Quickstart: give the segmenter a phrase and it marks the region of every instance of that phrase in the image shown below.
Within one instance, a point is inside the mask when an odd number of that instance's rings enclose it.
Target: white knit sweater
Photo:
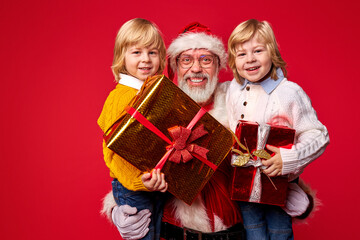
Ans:
[[[308,164],[320,156],[324,151],[329,142],[328,132],[325,126],[318,120],[317,115],[311,104],[311,101],[302,88],[295,83],[284,78],[276,88],[269,94],[266,93],[261,85],[249,84],[244,88],[234,79],[231,82],[226,94],[226,104],[230,127],[231,131],[235,131],[238,120],[256,121],[260,124],[266,124],[283,125],[296,129],[295,143],[291,149],[287,149],[279,148],[283,162],[282,175],[289,174],[289,181],[297,178]]]

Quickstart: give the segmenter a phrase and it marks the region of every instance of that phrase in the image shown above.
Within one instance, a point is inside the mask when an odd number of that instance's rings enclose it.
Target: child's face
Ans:
[[[235,45],[236,53],[235,63],[238,74],[243,78],[251,82],[258,82],[264,80],[271,68],[272,64],[270,53],[267,48],[263,43],[259,42],[256,35],[251,39],[243,44],[239,44]]]
[[[158,50],[152,46],[148,47],[141,47],[137,45],[133,45],[128,48],[125,54],[125,67],[128,73],[133,76],[141,80],[145,81],[149,77],[155,75],[159,69],[160,63],[160,59]]]

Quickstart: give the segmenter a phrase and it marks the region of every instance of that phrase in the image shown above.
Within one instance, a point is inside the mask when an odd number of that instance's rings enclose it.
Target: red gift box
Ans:
[[[241,201],[254,202],[273,205],[285,206],[288,184],[288,176],[269,177],[261,172],[261,161],[256,159],[258,157],[253,156],[254,159],[250,159],[248,163],[241,167],[234,167],[231,194],[231,199]],[[294,144],[295,130],[284,126],[260,125],[255,122],[244,121],[240,120],[237,126],[235,134],[241,143],[248,148],[250,154],[254,153],[255,150],[264,149],[266,144],[277,147],[290,148]],[[246,153],[236,142],[234,148]],[[267,152],[272,153],[268,149]]]

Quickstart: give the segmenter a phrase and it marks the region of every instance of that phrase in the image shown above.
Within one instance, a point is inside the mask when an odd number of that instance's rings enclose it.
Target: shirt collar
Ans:
[[[251,82],[246,79],[245,80],[243,84],[241,85],[241,89],[244,89],[247,84],[251,84],[258,85],[262,86],[262,87],[267,94],[270,94],[280,83],[284,78],[284,75],[282,70],[280,69],[282,68],[277,68],[277,74],[278,78],[279,79],[275,80],[270,77],[259,83],[255,83]]]
[[[135,89],[140,90],[144,82],[144,81],[138,79],[132,76],[125,74],[121,74],[120,72],[120,77],[119,84],[121,84]]]

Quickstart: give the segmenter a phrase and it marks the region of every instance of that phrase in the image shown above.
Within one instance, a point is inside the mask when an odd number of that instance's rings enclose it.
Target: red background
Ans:
[[[115,86],[110,68],[114,41],[118,29],[126,21],[137,16],[154,21],[163,32],[167,46],[185,24],[197,20],[209,27],[226,42],[233,28],[242,21],[252,18],[267,20],[273,25],[282,54],[288,65],[290,79],[301,85],[311,98],[320,120],[328,127],[331,143],[324,154],[307,168],[302,176],[316,189],[323,205],[313,218],[309,219],[306,224],[295,225],[295,239],[355,239],[358,235],[358,181],[359,153],[357,155],[359,130],[359,60],[359,3],[350,0],[336,1],[321,0],[289,1],[195,1],[189,0],[171,1],[57,1],[21,1],[13,0],[0,2],[1,109],[0,128],[1,133],[0,154],[1,159],[0,174],[0,210],[1,214],[0,231],[1,239],[119,239],[116,229],[100,216],[101,199],[110,189],[110,177],[102,158],[101,133],[96,123],[107,94]],[[231,80],[231,71],[220,74],[223,80]]]

